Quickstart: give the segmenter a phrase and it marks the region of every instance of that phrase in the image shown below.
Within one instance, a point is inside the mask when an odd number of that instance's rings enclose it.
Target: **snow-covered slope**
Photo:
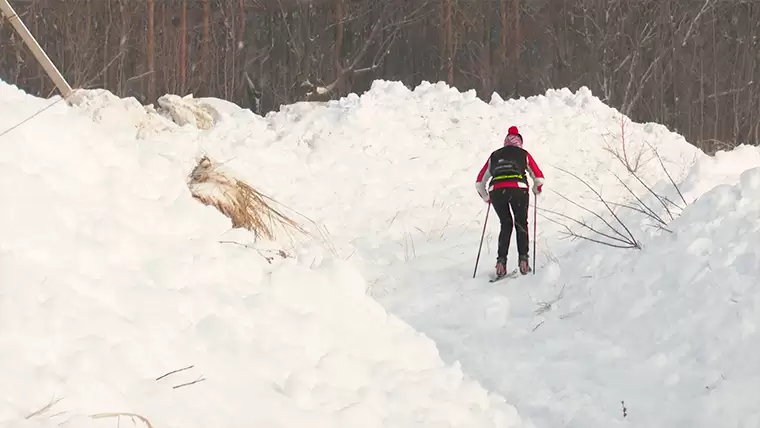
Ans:
[[[7,427],[38,426],[117,427],[116,413],[143,415],[156,427],[431,427],[509,427],[522,425],[515,409],[465,376],[457,365],[444,365],[433,342],[420,335],[365,295],[366,284],[355,268],[338,258],[275,258],[270,265],[258,250],[218,241],[251,242],[249,234],[231,230],[228,218],[192,199],[185,181],[196,156],[178,157],[192,132],[171,133],[172,141],[137,140],[124,128],[94,124],[84,110],[59,103],[0,138],[0,304],[0,425]],[[28,96],[0,82],[0,133],[51,103]],[[124,415],[120,424],[129,423],[130,416]]]
[[[736,395],[731,413],[708,410],[728,405],[715,389],[716,372],[737,367],[730,356],[741,344],[720,344],[708,338],[728,336],[760,321],[751,310],[737,316],[735,303],[721,307],[713,298],[717,286],[746,290],[745,303],[757,300],[751,289],[760,275],[754,261],[755,220],[732,207],[733,195],[722,211],[709,202],[729,190],[719,187],[709,196],[701,196],[720,184],[736,185],[742,172],[760,165],[760,151],[750,146],[709,158],[662,125],[632,123],[583,89],[576,93],[554,89],[543,96],[486,103],[441,84],[423,84],[411,91],[394,82],[376,82],[371,92],[322,105],[296,104],[263,118],[232,109],[225,110],[216,126],[185,147],[190,154],[201,148],[326,228],[339,255],[357,265],[367,277],[371,293],[389,310],[435,340],[446,362],[461,362],[464,370],[517,406],[521,416],[539,426],[608,427],[620,423],[644,427],[736,426],[757,416],[751,396]],[[484,281],[494,262],[498,223],[492,211],[477,281],[471,278],[486,209],[472,187],[475,175],[489,153],[499,145],[508,126],[518,125],[528,147],[547,175],[546,191],[539,201],[537,275],[490,287]],[[615,209],[642,250],[618,249],[581,240],[565,239],[565,225],[583,233],[577,219],[609,234],[602,222],[584,208],[609,216],[591,189],[599,192],[609,204],[634,202],[616,176],[639,195],[671,232],[663,231],[651,217],[627,209]],[[645,185],[674,202],[666,204],[675,221],[614,155],[626,156]],[[735,391],[753,386],[751,374],[760,372],[759,363],[745,362],[740,375],[733,374]],[[742,265],[740,277],[715,270],[717,259],[730,271],[735,256]],[[713,231],[690,219],[710,217]],[[679,185],[685,205],[665,172]],[[707,356],[701,341],[717,350]],[[753,206],[749,195],[739,204]],[[610,225],[625,232],[612,218]],[[728,253],[721,242],[732,243]],[[664,170],[653,150],[663,159]]]
[[[28,214],[18,207],[3,219],[3,257],[20,257],[1,271],[26,287],[8,288],[29,314],[58,314],[65,324],[0,324],[0,335],[13,335],[48,351],[19,354],[11,382],[0,397],[12,397],[13,410],[0,415],[9,420],[34,407],[27,396],[75,394],[71,412],[142,411],[169,425],[244,425],[273,420],[281,426],[362,426],[710,427],[757,426],[760,400],[753,392],[760,370],[753,353],[758,301],[758,173],[760,150],[747,146],[711,159],[659,124],[633,124],[586,91],[553,90],[530,99],[482,101],[441,84],[423,84],[411,91],[399,83],[378,81],[368,93],[324,104],[296,104],[263,118],[215,99],[183,100],[167,97],[165,106],[184,126],[103,93],[86,93],[75,108],[52,108],[38,119],[50,127],[24,127],[4,137],[13,149],[0,155],[16,183],[23,179],[30,187],[4,184],[2,198],[62,209]],[[477,279],[471,279],[486,210],[473,187],[475,175],[510,125],[517,125],[547,177],[546,192],[539,200],[537,274],[494,285],[484,280],[494,265],[498,221],[491,210]],[[269,265],[247,248],[217,244],[219,240],[245,240],[244,234],[228,232],[229,222],[215,211],[190,200],[183,180],[199,153],[207,154],[298,213],[305,223],[329,239],[288,249],[299,256]],[[595,190],[611,205],[632,202],[625,185],[641,196],[653,215],[617,208],[620,217],[641,249],[619,249],[583,240],[564,239],[566,230],[583,231],[577,220],[609,234],[596,212],[609,217]],[[205,375],[207,381],[174,390],[159,374],[192,364],[177,384]],[[13,124],[45,103],[25,97],[0,122]],[[660,204],[642,184],[675,202]],[[44,215],[34,225],[48,232],[39,236],[25,221]],[[22,96],[7,87],[0,87],[3,100]],[[434,341],[435,345],[396,320],[394,314]],[[50,141],[61,139],[68,152],[52,151]],[[637,175],[629,174],[615,154],[626,157]],[[36,188],[56,202],[31,196],[29,188]],[[193,126],[192,112],[214,121],[204,120]],[[94,327],[88,312],[104,320]],[[667,223],[656,228],[655,214]]]

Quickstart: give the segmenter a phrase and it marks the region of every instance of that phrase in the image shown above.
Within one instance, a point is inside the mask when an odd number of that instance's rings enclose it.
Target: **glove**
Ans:
[[[544,185],[533,186],[533,192],[535,195],[539,195],[542,191],[542,186]]]
[[[480,195],[484,202],[486,203],[490,203],[490,195],[486,194],[487,195]]]

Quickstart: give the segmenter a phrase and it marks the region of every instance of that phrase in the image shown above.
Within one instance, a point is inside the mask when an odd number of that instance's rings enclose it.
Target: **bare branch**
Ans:
[[[539,308],[534,311],[535,315],[540,315],[552,309],[553,305],[560,301],[563,297],[564,291],[566,284],[564,284],[558,294],[554,299],[547,302],[543,301],[538,302]]]
[[[546,216],[545,218],[553,223],[563,227],[565,230],[565,235],[574,238],[580,238],[592,242],[605,245],[612,247],[624,249],[629,249],[640,248],[636,242],[616,237],[600,231],[597,229],[589,225],[585,221],[575,219],[562,213],[546,209],[541,209],[541,211],[547,212],[569,220],[590,231],[615,242],[621,242],[619,244],[612,243],[589,237],[573,231],[570,227]]]
[[[715,0],[705,0],[705,2],[700,10],[696,16],[692,21],[682,42],[681,47],[685,46],[690,36],[694,26],[701,17],[704,12],[708,9],[711,3],[715,4]]]
[[[678,186],[672,177],[664,164],[664,162],[658,151],[648,142],[645,143],[650,147],[661,166],[662,169],[677,192],[681,199],[684,204],[684,207],[688,205],[688,204]],[[668,200],[670,203],[674,202]]]
[[[149,428],[153,428],[153,427],[149,420],[145,417],[138,414],[133,413],[119,412],[114,413],[102,413],[98,414],[90,415],[90,418],[95,419],[112,418],[116,417],[117,418],[123,417],[121,416],[129,417],[134,420],[136,418],[140,420]]]
[[[635,243],[636,248],[640,248],[639,244],[631,232],[614,211],[609,204],[601,195],[597,190],[593,188],[590,184],[573,173],[555,166],[555,168],[574,177],[586,186],[590,190],[594,193],[607,210],[626,232],[626,239],[630,239],[630,242]],[[610,229],[615,230],[619,235],[624,236],[620,233],[598,214],[593,213],[610,227]],[[588,209],[581,207],[585,210],[590,211]]]
[[[186,367],[172,371],[169,372],[163,375],[162,375],[155,379],[157,381],[170,375],[183,371],[190,369],[194,367],[194,365],[191,365]]]
[[[174,386],[173,385],[173,389],[177,389],[183,387],[192,385],[197,383],[202,382],[206,380],[204,377],[201,377],[194,381],[181,384]]]

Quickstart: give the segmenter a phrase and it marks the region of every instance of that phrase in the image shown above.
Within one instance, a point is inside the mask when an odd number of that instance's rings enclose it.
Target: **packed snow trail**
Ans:
[[[230,220],[213,208],[202,205],[191,197],[186,180],[200,153],[192,148],[194,139],[210,142],[191,127],[179,127],[132,104],[93,90],[71,108],[61,101],[0,139],[0,312],[0,426],[10,428],[148,426],[131,414],[141,415],[156,427],[374,427],[526,427],[513,407],[463,374],[457,365],[444,365],[433,342],[419,334],[365,295],[366,282],[351,264],[327,255],[319,260],[308,257],[308,245],[292,258],[272,257],[271,265],[262,255],[276,254],[277,245],[253,244],[247,231],[230,231]],[[31,97],[0,81],[0,133],[55,102]],[[238,241],[255,249],[219,242]]]
[[[752,288],[760,274],[753,242],[758,241],[755,179],[760,159],[757,148],[745,148],[711,159],[660,124],[631,124],[584,89],[574,93],[563,89],[528,99],[485,102],[442,85],[423,84],[411,91],[397,83],[376,82],[370,92],[322,105],[296,104],[263,118],[233,108],[187,152],[195,152],[198,147],[224,161],[274,197],[298,209],[327,230],[338,254],[361,268],[370,281],[370,295],[436,342],[446,362],[460,361],[465,372],[516,405],[522,417],[541,427],[673,427],[752,426],[760,407],[755,395],[746,393],[756,384],[760,363],[745,357],[758,323],[758,293]],[[478,279],[470,278],[486,208],[473,189],[475,175],[489,153],[499,145],[509,125],[518,125],[528,147],[548,177],[540,203],[537,274],[497,284],[487,284],[487,275],[493,269],[498,221],[491,217]],[[588,242],[562,239],[563,225],[551,222],[547,209],[600,225],[583,207],[602,213],[604,209],[581,179],[611,202],[621,203],[632,200],[615,176],[619,176],[665,218],[663,210],[614,156],[623,154],[645,182],[674,201],[680,200],[651,149],[656,149],[690,205],[667,224],[672,233],[659,230],[648,217],[624,211],[622,218],[644,249],[622,250]],[[514,243],[510,253],[510,268],[515,266]],[[582,204],[576,207],[554,191]],[[559,171],[558,167],[578,175],[580,180]],[[318,262],[323,255],[318,251],[309,256]]]
[[[578,257],[564,256],[531,275],[493,287],[480,280],[470,280],[465,269],[425,269],[429,262],[448,255],[436,253],[421,255],[412,267],[398,267],[399,271],[413,268],[424,283],[407,279],[407,286],[380,300],[434,340],[448,361],[461,360],[464,370],[482,381],[487,388],[501,393],[538,426],[593,427],[623,426],[660,427],[742,427],[760,424],[760,396],[751,392],[760,379],[760,366],[751,356],[757,352],[757,328],[760,324],[760,293],[756,288],[760,269],[760,167],[751,168],[738,175],[749,163],[760,165],[758,148],[744,147],[716,164],[735,168],[736,185],[721,185],[706,193],[670,225],[674,235],[655,236],[645,242],[642,252],[618,251],[600,257],[598,244],[578,243]],[[701,165],[699,180],[720,178]]]

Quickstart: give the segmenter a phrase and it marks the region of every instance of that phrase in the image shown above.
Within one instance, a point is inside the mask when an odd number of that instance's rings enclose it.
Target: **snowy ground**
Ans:
[[[148,418],[154,427],[492,427],[520,426],[515,409],[464,375],[457,365],[444,365],[433,343],[387,312],[365,293],[366,284],[355,268],[340,259],[303,257],[274,260],[271,265],[255,250],[218,241],[251,241],[247,233],[231,232],[228,218],[192,199],[185,181],[195,157],[179,158],[180,148],[193,146],[191,134],[179,132],[171,144],[150,140],[137,140],[125,128],[95,125],[85,115],[60,103],[2,137],[0,158],[0,278],[0,425],[7,427],[39,426],[112,427],[131,422],[101,415],[132,412]],[[49,104],[0,83],[0,127],[3,131]],[[24,419],[51,403],[50,409],[29,419]],[[189,366],[193,367],[161,378],[163,374]]]
[[[318,106],[297,104],[262,119],[219,100],[201,100],[207,107],[198,126],[211,129],[181,128],[138,107],[100,97],[89,97],[77,109],[59,106],[2,138],[0,195],[12,207],[0,221],[0,345],[14,354],[0,366],[8,383],[0,384],[0,420],[16,420],[56,395],[67,397],[58,405],[74,415],[123,410],[151,415],[155,426],[233,425],[308,426],[365,426],[708,427],[747,427],[760,425],[760,395],[753,393],[760,373],[754,345],[760,295],[753,287],[760,278],[760,150],[747,146],[709,159],[662,125],[629,123],[586,91],[549,91],[546,96],[486,103],[442,85],[425,84],[411,91],[396,83],[377,82],[369,93]],[[547,175],[546,193],[539,200],[537,273],[511,282],[489,285],[485,279],[493,269],[498,222],[492,211],[477,280],[472,274],[486,208],[474,191],[475,174],[511,124],[519,127],[532,154]],[[329,246],[314,242],[288,249],[299,257],[269,265],[253,251],[217,243],[221,239],[245,241],[245,234],[230,232],[226,218],[190,199],[183,180],[200,152],[212,156],[273,197],[306,216],[329,238]],[[668,232],[653,226],[651,218],[625,209],[620,216],[642,249],[617,249],[587,241],[563,239],[564,223],[579,231],[577,225],[553,212],[605,227],[581,206],[602,213],[604,208],[587,186],[558,168],[572,172],[613,203],[631,200],[617,174],[667,223]],[[47,104],[0,85],[0,131]],[[651,148],[656,149],[689,205],[682,211],[669,205],[673,220],[612,154],[625,154],[647,185],[684,207]],[[169,382],[153,380],[162,373],[195,363],[196,367]],[[194,380],[202,374],[208,381],[174,390],[168,384]]]

